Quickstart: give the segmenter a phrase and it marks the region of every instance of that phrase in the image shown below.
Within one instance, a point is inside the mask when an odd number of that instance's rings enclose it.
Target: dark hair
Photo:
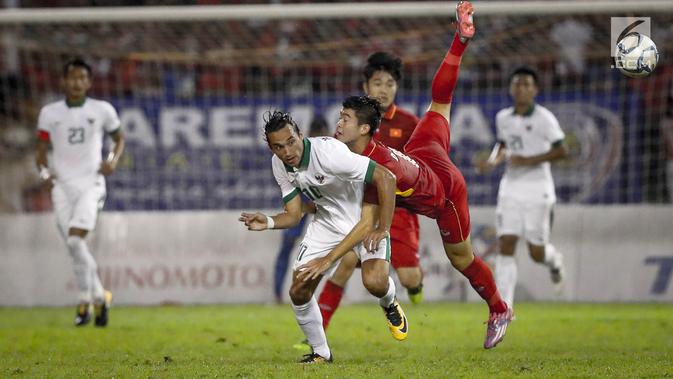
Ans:
[[[77,67],[82,68],[86,70],[89,77],[90,79],[92,76],[92,70],[90,66],[81,58],[74,58],[65,63],[63,67],[63,77],[66,77],[71,68]]]
[[[370,128],[369,134],[373,136],[379,126],[382,117],[380,109],[381,106],[378,100],[364,96],[350,96],[345,99],[342,104],[344,109],[350,109],[354,110],[359,124],[368,124]]]
[[[292,118],[289,113],[284,112],[276,110],[272,111],[267,111],[264,115],[263,119],[265,124],[264,127],[265,138],[268,138],[268,134],[278,131],[282,129],[288,125],[292,125],[295,131],[299,136],[300,130],[297,124]]]
[[[387,72],[398,82],[401,78],[402,63],[401,59],[389,53],[383,52],[375,52],[368,57],[366,65],[363,70],[363,74],[366,82],[370,79],[376,71],[382,70]]]
[[[327,122],[325,118],[321,115],[316,115],[310,124],[309,131],[309,136],[324,136],[328,134],[329,127]]]
[[[537,72],[533,68],[526,66],[519,66],[513,71],[512,72],[509,77],[509,82],[510,84],[515,75],[527,75],[532,77],[534,81],[535,84],[538,85],[538,76]]]

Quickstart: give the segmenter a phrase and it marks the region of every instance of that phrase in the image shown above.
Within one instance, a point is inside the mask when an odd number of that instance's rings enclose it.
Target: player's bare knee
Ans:
[[[406,288],[416,288],[421,285],[422,279],[422,273],[420,268],[402,268],[397,270],[397,273],[400,284]]]
[[[310,299],[312,295],[311,289],[305,286],[303,282],[294,282],[291,286],[289,291],[289,295],[293,304],[298,305],[306,304]]]
[[[379,297],[385,296],[388,290],[388,275],[368,275],[363,277],[363,284],[368,291],[374,296]]]
[[[545,255],[545,249],[544,245],[540,246],[531,244],[529,244],[529,254],[532,259],[536,262],[539,263],[544,263]]]

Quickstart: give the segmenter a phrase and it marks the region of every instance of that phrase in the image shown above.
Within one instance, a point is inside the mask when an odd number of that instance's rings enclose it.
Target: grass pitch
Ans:
[[[0,308],[0,377],[133,377],[154,378],[175,377],[186,378],[215,377],[428,378],[451,377],[487,378],[500,377],[641,377],[646,378],[673,377],[673,304],[516,304],[517,319],[511,324],[504,341],[495,349],[487,351],[482,348],[487,310],[484,304],[443,303],[441,304],[403,305],[410,323],[409,338],[403,342],[394,341],[388,332],[382,311],[375,305],[343,306],[334,317],[327,335],[336,361],[332,365],[302,366],[295,362],[301,355],[290,346],[303,338],[289,305],[271,306],[112,307],[110,326],[104,329],[89,326],[77,328],[71,325],[75,308]]]

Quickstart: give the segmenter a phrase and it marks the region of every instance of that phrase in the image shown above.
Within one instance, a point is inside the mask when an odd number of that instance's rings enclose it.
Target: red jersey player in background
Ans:
[[[434,77],[431,90],[432,102],[427,113],[422,118],[405,147],[405,154],[372,140],[372,136],[380,122],[379,104],[376,100],[365,97],[350,97],[344,101],[335,137],[348,145],[351,150],[369,157],[395,174],[397,183],[397,205],[405,207],[416,213],[436,219],[443,242],[445,252],[452,265],[468,279],[471,285],[490,307],[484,349],[494,348],[504,337],[507,328],[513,316],[513,312],[501,298],[490,269],[473,251],[470,238],[470,221],[465,180],[462,174],[449,158],[450,140],[449,119],[453,92],[457,82],[460,61],[469,39],[474,36],[473,9],[469,2],[462,1],[457,4],[456,14],[458,29],[451,46]],[[360,222],[369,222],[369,228],[357,233],[350,233],[334,250],[324,257],[310,262],[300,268],[302,279],[308,280],[321,274],[363,238],[367,231],[375,227],[375,217]],[[376,199],[366,193],[364,203],[375,203]]]
[[[419,120],[414,114],[398,107],[394,102],[401,77],[402,62],[399,58],[385,52],[377,52],[370,55],[363,70],[364,81],[363,88],[367,96],[377,99],[380,103],[383,114],[380,125],[373,138],[388,146],[401,151],[407,142]],[[390,232],[392,257],[391,262],[402,285],[407,289],[410,300],[415,304],[422,301],[422,273],[419,263],[419,224],[417,215],[404,208],[396,207]],[[357,256],[353,253],[348,253],[342,259],[336,271],[326,283],[318,301],[323,318],[323,325],[326,329],[343,296],[344,288],[356,267],[358,262]]]

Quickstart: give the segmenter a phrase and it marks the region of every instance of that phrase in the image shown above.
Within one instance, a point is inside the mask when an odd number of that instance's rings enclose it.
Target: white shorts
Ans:
[[[299,251],[296,259],[293,265],[293,271],[295,271],[304,264],[312,260],[326,256],[337,246],[340,241],[328,245],[314,242],[306,238],[299,244]],[[365,250],[361,242],[353,249],[358,256],[361,262],[372,259],[383,259],[389,262],[391,258],[390,237],[388,236],[379,242],[379,250],[370,253]],[[340,261],[336,261],[327,271],[323,273],[323,276],[330,277],[334,272]]]
[[[496,209],[496,227],[498,237],[505,235],[510,235],[523,236],[530,244],[541,246],[546,245],[549,241],[554,203],[536,203],[532,204],[524,201],[506,198],[499,198]]]
[[[106,194],[105,181],[102,175],[93,179],[87,178],[87,180],[75,180],[64,183],[57,181],[52,190],[52,199],[57,223],[64,236],[67,236],[70,228],[77,228],[90,231],[94,229],[97,221],[98,213],[103,207]]]

